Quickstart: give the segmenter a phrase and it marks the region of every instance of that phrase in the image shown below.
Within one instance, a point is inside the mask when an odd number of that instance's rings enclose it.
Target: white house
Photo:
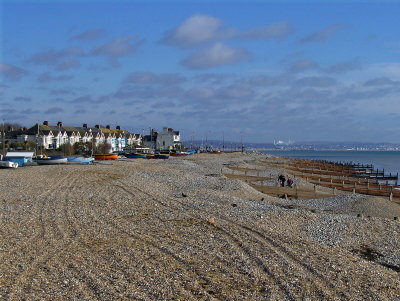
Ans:
[[[162,132],[157,135],[156,141],[157,145],[156,148],[161,149],[170,149],[175,148],[181,144],[180,139],[180,132],[178,131],[174,131],[172,128],[164,127]]]

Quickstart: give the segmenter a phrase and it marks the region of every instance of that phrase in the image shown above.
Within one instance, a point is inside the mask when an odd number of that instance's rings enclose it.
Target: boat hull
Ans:
[[[179,157],[187,156],[190,154],[186,153],[171,153],[170,156]]]
[[[169,157],[169,155],[163,154],[155,154],[154,157],[154,159],[168,159]]]
[[[18,167],[18,163],[9,161],[0,161],[0,168],[16,168]]]
[[[135,159],[141,158],[146,159],[147,157],[147,155],[145,154],[134,153],[132,154],[125,154],[125,156],[126,158]]]
[[[73,157],[69,157],[68,159],[68,163],[73,164],[89,164],[93,163],[94,159],[95,158],[89,158],[75,157],[77,158]]]
[[[37,164],[42,165],[50,165],[63,164],[67,163],[67,158],[58,158],[54,159],[50,158],[41,158],[36,160]]]
[[[107,154],[103,155],[101,154],[97,154],[92,156],[97,160],[115,160],[119,157],[118,156],[117,154]]]

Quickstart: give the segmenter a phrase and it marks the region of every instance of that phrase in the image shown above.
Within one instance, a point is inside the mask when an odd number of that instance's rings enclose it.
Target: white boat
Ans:
[[[16,168],[18,167],[18,163],[14,162],[6,161],[0,161],[0,168]]]
[[[50,165],[59,164],[63,164],[67,163],[67,158],[62,158],[56,157],[58,158],[54,158],[48,157],[50,158],[37,158],[35,161],[40,165]]]

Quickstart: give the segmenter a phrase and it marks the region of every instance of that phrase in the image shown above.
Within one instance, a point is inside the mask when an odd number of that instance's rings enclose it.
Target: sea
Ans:
[[[361,164],[372,164],[374,168],[380,170],[384,169],[386,173],[391,173],[393,174],[400,173],[400,151],[357,151],[353,150],[345,151],[332,151],[300,150],[267,150],[263,153],[271,154],[276,156],[307,159],[318,160],[324,160],[336,162],[348,163],[352,162],[354,164],[360,163]]]

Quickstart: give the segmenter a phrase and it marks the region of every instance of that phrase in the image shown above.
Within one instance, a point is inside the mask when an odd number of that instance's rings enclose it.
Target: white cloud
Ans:
[[[183,61],[183,65],[189,68],[194,69],[204,69],[219,66],[225,65],[232,64],[249,59],[250,57],[249,53],[242,49],[233,48],[228,46],[221,43],[217,43],[209,47],[205,48],[201,50],[195,52]]]
[[[180,47],[186,47],[195,46],[203,43],[217,40],[230,35],[229,31],[220,30],[223,23],[221,20],[211,16],[205,15],[194,15],[184,21],[181,25],[170,31],[166,33],[162,41],[164,43]]]
[[[277,22],[261,28],[257,28],[242,32],[232,27],[223,27],[223,21],[212,16],[197,14],[186,19],[182,24],[166,33],[160,42],[174,46],[185,48],[186,47],[192,47],[211,42],[221,41],[229,39],[255,39],[278,38],[286,36],[292,32],[293,30],[287,21]]]

